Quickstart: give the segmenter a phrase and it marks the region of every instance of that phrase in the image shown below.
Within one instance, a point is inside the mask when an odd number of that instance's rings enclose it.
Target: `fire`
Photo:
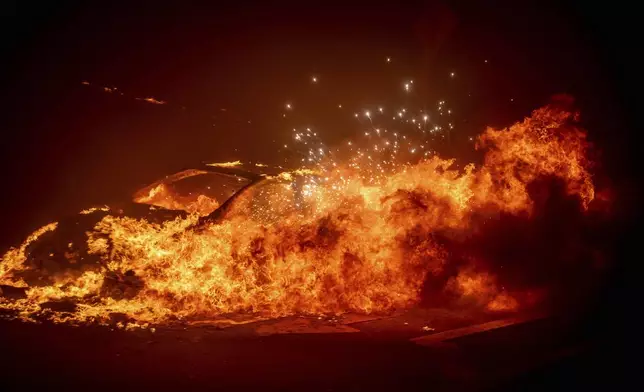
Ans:
[[[166,104],[166,102],[152,97],[147,97],[145,98],[137,98],[138,100],[142,100],[149,103],[160,105]]]
[[[505,188],[499,195],[508,208],[525,208],[530,202],[525,185],[540,176],[548,175],[560,177],[566,182],[569,193],[579,194],[585,207],[594,199],[594,189],[588,169],[589,163],[585,156],[587,145],[584,132],[575,128],[568,128],[568,132],[561,132],[561,125],[574,120],[574,113],[548,108],[543,108],[534,112],[531,117],[505,130],[488,129],[479,139],[479,147],[491,146],[485,158],[485,168],[490,178],[503,179]]]
[[[177,181],[186,178],[208,173],[200,170],[189,169],[167,177],[162,181],[157,182],[145,188],[138,191],[134,196],[134,201],[143,204],[147,204],[172,210],[183,210],[188,212],[204,216],[209,214],[219,207],[218,201],[205,195],[180,195],[170,189],[166,184],[169,182]]]
[[[225,162],[217,163],[212,163],[208,164],[208,166],[223,167],[232,167],[241,166],[242,164],[242,162],[238,160],[236,161]]]
[[[35,231],[23,242],[19,248],[14,248],[10,250],[3,256],[2,263],[0,263],[0,283],[5,284],[9,284],[20,287],[26,286],[26,283],[20,278],[15,279],[13,275],[14,271],[19,271],[23,269],[27,256],[26,251],[28,247],[46,233],[56,230],[58,224],[57,222],[53,222],[42,227]]]
[[[102,211],[107,212],[111,209],[107,206],[102,206],[104,207],[93,207],[86,209],[80,211],[79,214],[86,215],[91,214],[97,211]]]
[[[149,190],[148,194],[143,196],[135,197],[135,201],[143,204],[147,204],[172,210],[184,210],[192,214],[198,214],[204,216],[209,214],[218,208],[219,204],[217,200],[208,197],[204,195],[184,196],[179,195],[173,192],[164,184],[159,184]]]
[[[180,200],[161,184],[154,184],[135,196],[135,200],[168,208],[180,207],[191,214],[161,223],[115,215],[107,215],[87,234],[87,256],[97,263],[73,268],[71,262],[67,270],[32,278],[39,267],[29,262],[29,246],[40,236],[57,229],[54,223],[34,232],[20,247],[7,251],[0,266],[0,283],[25,288],[24,297],[15,299],[0,298],[0,309],[13,310],[25,321],[38,316],[61,322],[77,323],[86,322],[113,323],[117,314],[123,315],[131,327],[168,322],[175,319],[202,320],[243,312],[270,317],[298,314],[381,313],[417,305],[424,283],[441,280],[452,260],[440,237],[468,236],[473,230],[474,214],[531,214],[533,205],[527,185],[543,176],[556,176],[565,182],[568,194],[577,195],[584,208],[594,199],[594,187],[587,167],[585,133],[575,125],[575,114],[550,105],[506,129],[487,129],[478,139],[478,147],[487,149],[483,166],[468,165],[462,170],[455,169],[455,161],[434,156],[412,165],[388,165],[363,156],[345,163],[320,159],[318,167],[267,178],[277,186],[240,196],[221,221],[202,219],[219,206],[197,194],[193,200]],[[493,272],[466,267],[446,282],[444,290],[471,299],[490,310],[513,310],[522,305],[513,294],[499,287]],[[44,305],[53,301],[73,302],[73,312],[52,312]],[[298,194],[292,185],[299,177],[305,179]],[[266,202],[258,207],[252,199],[260,194]],[[274,208],[285,215],[269,220]],[[223,165],[238,166],[237,161]]]

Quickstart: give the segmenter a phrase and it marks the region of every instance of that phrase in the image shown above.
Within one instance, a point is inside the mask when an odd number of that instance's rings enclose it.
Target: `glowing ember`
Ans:
[[[161,100],[158,100],[152,97],[147,97],[145,98],[141,98],[143,99],[137,98],[137,99],[141,100],[154,104],[161,105],[166,104],[166,102]]]
[[[80,211],[79,214],[85,215],[93,213],[97,211],[102,211],[107,212],[111,209],[107,206],[102,206],[104,207],[94,207]]]
[[[43,263],[30,262],[30,245],[57,228],[55,223],[35,231],[21,246],[7,251],[0,266],[0,284],[25,288],[24,297],[15,299],[0,297],[0,309],[15,311],[24,321],[40,316],[59,322],[84,322],[113,323],[114,314],[124,314],[130,327],[167,322],[177,318],[193,320],[210,319],[238,311],[271,317],[303,313],[309,314],[355,312],[363,313],[386,312],[416,305],[424,283],[439,278],[451,263],[450,255],[438,239],[442,235],[468,235],[473,229],[474,215],[498,213],[529,214],[534,206],[527,185],[543,176],[556,176],[565,182],[568,194],[578,195],[584,207],[594,198],[594,189],[587,167],[585,134],[574,125],[574,114],[553,106],[536,110],[532,116],[504,130],[487,129],[478,139],[478,147],[487,149],[483,166],[468,165],[462,170],[454,169],[454,161],[433,156],[413,163],[399,164],[393,156],[406,138],[385,130],[371,131],[369,136],[382,135],[368,150],[347,143],[351,156],[345,160],[330,156],[329,149],[315,143],[317,135],[309,130],[295,133],[311,143],[310,169],[268,177],[238,196],[220,219],[201,219],[220,205],[201,194],[189,200],[177,198],[163,183],[154,184],[135,195],[135,201],[188,211],[192,214],[162,223],[108,214],[86,235],[87,250],[84,263],[78,253],[65,252],[65,267],[49,271]],[[462,297],[472,297],[488,310],[511,310],[522,306],[517,297],[499,287],[493,273],[465,267],[446,283],[445,290]],[[73,312],[52,312],[44,304],[63,300],[76,305]],[[240,161],[210,165],[226,167],[239,166]],[[426,146],[420,142],[412,148],[423,150]],[[368,120],[378,112],[365,112]]]
[[[242,162],[238,160],[238,161],[225,162],[219,163],[213,163],[207,164],[208,166],[221,167],[232,167],[241,166],[242,164]]]

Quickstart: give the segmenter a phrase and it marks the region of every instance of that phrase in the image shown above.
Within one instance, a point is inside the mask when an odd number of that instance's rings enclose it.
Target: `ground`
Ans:
[[[7,390],[22,390],[35,387],[62,388],[70,390],[105,389],[174,390],[178,387],[203,390],[316,390],[333,391],[356,390],[450,390],[525,389],[529,386],[536,387],[535,380],[526,378],[536,374],[539,382],[562,379],[550,365],[563,366],[566,381],[580,382],[581,360],[587,361],[593,346],[566,333],[567,317],[508,318],[520,322],[492,323],[501,327],[489,329],[491,316],[465,317],[457,312],[438,309],[425,309],[378,320],[323,320],[295,317],[221,328],[210,325],[159,327],[155,331],[145,330],[130,332],[102,327],[77,327],[4,321],[0,322],[0,337],[3,349],[1,375]],[[430,344],[422,344],[423,336],[439,336]],[[534,373],[543,368],[545,373]]]

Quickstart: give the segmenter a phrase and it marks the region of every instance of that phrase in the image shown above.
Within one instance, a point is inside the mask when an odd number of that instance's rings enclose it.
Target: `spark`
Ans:
[[[389,63],[391,62],[391,58],[390,57],[386,57],[386,62]]]
[[[292,109],[292,105],[290,103],[286,103],[285,106],[287,110],[291,110]]]
[[[311,80],[313,83],[317,83],[318,79],[316,76],[313,76],[311,79]]]
[[[451,78],[454,78],[455,76],[455,72],[451,72],[450,75]]]

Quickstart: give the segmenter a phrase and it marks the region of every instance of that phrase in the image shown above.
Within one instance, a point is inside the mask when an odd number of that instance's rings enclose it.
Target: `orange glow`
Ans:
[[[34,266],[28,262],[28,246],[44,233],[57,229],[54,223],[34,232],[21,246],[6,253],[0,266],[0,283],[27,288],[24,298],[11,300],[0,297],[0,309],[16,310],[20,318],[30,320],[37,314],[59,322],[79,323],[84,322],[112,323],[112,314],[124,314],[129,321],[121,326],[132,328],[167,322],[174,319],[203,320],[243,312],[267,318],[295,314],[383,313],[416,305],[423,282],[441,274],[450,262],[450,254],[435,240],[435,234],[448,231],[467,234],[474,213],[486,211],[529,214],[533,207],[526,185],[543,175],[555,175],[566,182],[568,193],[578,195],[584,207],[595,197],[593,185],[587,167],[585,134],[574,125],[574,114],[550,106],[535,111],[532,116],[506,129],[487,129],[478,139],[478,147],[487,149],[483,166],[468,165],[462,170],[455,169],[454,161],[433,156],[413,165],[392,165],[385,172],[364,157],[342,162],[321,161],[319,169],[287,173],[265,179],[266,188],[260,185],[238,198],[221,221],[198,224],[200,216],[206,215],[219,205],[200,194],[189,200],[180,199],[160,182],[135,195],[135,201],[188,211],[191,215],[162,223],[107,214],[87,235],[88,254],[98,261],[87,268],[53,274],[36,284],[25,277]],[[466,267],[448,281],[445,290],[465,299],[469,298],[491,311],[519,309],[522,303],[498,286],[492,273]],[[71,300],[77,307],[74,312],[62,314],[44,310],[39,306],[47,301]],[[291,184],[299,178],[305,179],[299,199]],[[238,161],[213,166],[238,166]],[[278,220],[268,218],[278,212]]]
[[[161,100],[158,100],[152,97],[147,97],[145,98],[137,98],[137,99],[145,101],[149,103],[160,105],[166,104],[166,102]]]
[[[207,164],[208,166],[219,167],[232,167],[241,166],[243,162],[239,161],[231,161],[231,162],[211,163]]]
[[[102,211],[107,212],[110,210],[108,206],[104,206],[102,207],[92,207],[88,209],[85,209],[79,212],[79,214],[85,215],[93,213],[97,211]]]
[[[192,177],[208,173],[206,171],[193,169],[189,169],[175,174],[148,186],[136,192],[133,197],[133,200],[138,203],[165,208],[171,210],[180,210],[204,216],[207,215],[219,207],[218,201],[205,195],[181,195],[177,194],[170,189],[167,184],[187,178]]]
[[[218,201],[203,195],[185,196],[181,196],[174,193],[164,184],[160,184],[149,190],[147,195],[135,198],[135,201],[142,204],[148,204],[153,206],[162,207],[171,210],[183,210],[188,212],[205,216],[217,209],[219,205]]]

